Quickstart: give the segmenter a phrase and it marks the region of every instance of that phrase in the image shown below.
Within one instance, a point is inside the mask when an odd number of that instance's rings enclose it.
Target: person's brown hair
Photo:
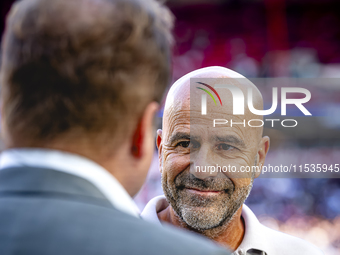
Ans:
[[[167,8],[153,0],[23,0],[12,7],[7,22],[3,40],[2,50],[1,83],[2,113],[6,122],[4,126],[12,142],[21,146],[38,146],[68,135],[68,137],[85,136],[101,143],[109,139],[121,138],[132,132],[147,104],[153,101],[160,101],[170,78],[170,58],[172,17]]]

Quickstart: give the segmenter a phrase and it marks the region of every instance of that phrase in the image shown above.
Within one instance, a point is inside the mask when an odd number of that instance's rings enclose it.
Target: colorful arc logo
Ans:
[[[222,102],[220,97],[216,90],[211,86],[207,84],[200,82],[196,82],[199,84],[203,85],[207,87],[212,91],[215,93],[218,98],[221,105],[222,107]],[[206,92],[213,100],[215,104],[216,105],[217,105],[216,101],[213,95],[212,94],[212,93],[205,89],[200,87],[197,87],[197,88]]]

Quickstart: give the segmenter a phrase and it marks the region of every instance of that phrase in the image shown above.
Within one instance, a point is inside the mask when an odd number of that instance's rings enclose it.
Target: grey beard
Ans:
[[[223,225],[228,224],[236,212],[243,204],[250,192],[251,188],[248,186],[234,192],[239,194],[232,196],[230,200],[226,203],[221,203],[214,207],[213,206],[201,208],[191,206],[183,205],[181,206],[179,205],[181,217],[187,225],[194,229],[201,231],[207,230],[219,227]]]
[[[247,186],[236,189],[232,184],[233,189],[230,188],[230,192],[222,195],[215,200],[206,200],[193,197],[187,197],[184,191],[182,191],[175,187],[172,188],[168,186],[164,176],[162,176],[162,182],[163,190],[167,200],[177,215],[184,224],[184,227],[206,235],[210,237],[226,227],[233,217],[238,209],[242,206],[244,202],[249,195],[252,188],[253,178],[250,184]],[[216,186],[220,186],[223,185],[221,180],[215,182]],[[227,177],[225,182],[231,182]]]

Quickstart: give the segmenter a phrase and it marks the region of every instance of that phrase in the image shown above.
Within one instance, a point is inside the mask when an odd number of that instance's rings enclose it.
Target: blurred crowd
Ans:
[[[174,53],[174,80],[195,69],[206,66],[217,65],[228,67],[250,78],[255,77],[339,77],[340,64],[340,32],[339,28],[340,22],[339,3],[335,1],[296,1],[278,0],[276,1],[223,1],[219,4],[208,3],[208,1],[199,1],[206,3],[181,5],[169,3],[176,17],[176,25],[174,30],[176,42]]]

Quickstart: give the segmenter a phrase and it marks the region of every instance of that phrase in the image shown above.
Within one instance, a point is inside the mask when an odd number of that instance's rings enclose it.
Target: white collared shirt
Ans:
[[[101,191],[106,198],[110,201],[115,208],[119,210],[139,218],[137,207],[130,196],[120,183],[103,167],[89,159],[79,155],[61,151],[48,149],[24,148],[17,148],[15,149],[9,149],[2,152],[0,156],[0,170],[5,168],[26,166],[27,167],[35,167],[46,168],[55,170],[78,176],[88,181]]]
[[[266,227],[260,223],[254,213],[250,209],[250,208],[243,203],[242,211],[242,215],[245,225],[245,231],[243,239],[240,245],[233,254],[238,255],[258,254],[265,255],[322,255],[323,253],[313,245],[301,239],[271,229]],[[157,215],[157,213],[169,206],[168,202],[166,200],[165,196],[162,195],[154,198],[148,203],[141,214],[141,218],[160,225],[161,223]],[[252,248],[261,253],[251,253]]]

